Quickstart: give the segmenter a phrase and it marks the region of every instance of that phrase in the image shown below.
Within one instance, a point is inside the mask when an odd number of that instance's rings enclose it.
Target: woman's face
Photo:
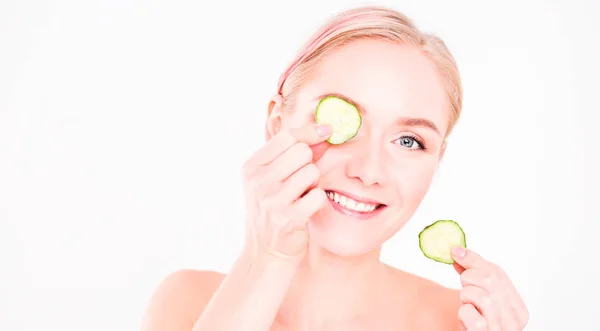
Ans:
[[[444,139],[449,119],[450,107],[440,78],[432,62],[415,47],[374,40],[361,40],[349,44],[332,52],[323,60],[309,80],[298,93],[294,101],[293,113],[283,118],[282,127],[298,127],[315,120],[313,114],[321,97],[332,94],[344,97],[363,110],[363,123],[357,136],[342,145],[331,145],[316,164],[321,171],[321,177],[318,185],[334,198],[325,209],[314,215],[309,224],[311,241],[334,253],[345,256],[363,254],[378,248],[404,225],[414,213],[427,192],[444,149]],[[352,210],[358,208],[364,211],[372,207],[373,203],[379,206],[372,212],[357,212]]]

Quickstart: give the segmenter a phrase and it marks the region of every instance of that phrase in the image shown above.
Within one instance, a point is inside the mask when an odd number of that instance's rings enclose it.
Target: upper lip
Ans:
[[[384,205],[384,204],[378,201],[371,199],[355,195],[352,194],[348,192],[335,189],[325,189],[325,191],[329,191],[338,193],[348,197],[356,201],[376,205]]]

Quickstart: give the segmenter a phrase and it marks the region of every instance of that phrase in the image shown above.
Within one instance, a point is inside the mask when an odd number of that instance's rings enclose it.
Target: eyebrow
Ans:
[[[425,127],[431,129],[439,135],[441,135],[441,133],[437,126],[431,121],[423,118],[411,118],[401,117],[396,120],[396,123],[401,126],[413,126]],[[325,93],[315,98],[314,101],[317,101],[327,97],[336,97],[354,105],[358,110],[362,117],[366,115],[366,109],[361,104],[349,97],[342,94],[336,93]]]
[[[397,123],[402,126],[416,126],[425,127],[430,129],[434,131],[439,135],[441,135],[441,133],[437,126],[431,121],[426,119],[420,118],[397,118]]]

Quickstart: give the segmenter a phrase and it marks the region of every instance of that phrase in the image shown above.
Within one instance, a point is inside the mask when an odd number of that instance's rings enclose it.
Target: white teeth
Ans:
[[[348,209],[361,212],[370,212],[374,210],[378,206],[376,205],[356,201],[348,197],[342,195],[336,192],[331,192],[331,191],[327,193],[329,199],[338,203]]]
[[[358,203],[353,200],[348,199],[348,200],[345,206],[349,209],[354,210],[359,210],[355,207],[357,207]]]
[[[366,211],[366,207],[364,203],[361,202],[361,204],[360,202],[357,206],[356,204],[356,209],[362,211]]]

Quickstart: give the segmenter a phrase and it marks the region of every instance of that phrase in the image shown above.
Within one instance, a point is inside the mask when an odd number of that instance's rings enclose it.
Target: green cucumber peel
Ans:
[[[420,248],[425,257],[438,262],[448,264],[452,264],[455,262],[452,256],[451,249],[454,247],[459,246],[465,248],[467,247],[466,240],[466,236],[461,226],[456,222],[452,220],[439,220],[425,227],[418,235]]]

